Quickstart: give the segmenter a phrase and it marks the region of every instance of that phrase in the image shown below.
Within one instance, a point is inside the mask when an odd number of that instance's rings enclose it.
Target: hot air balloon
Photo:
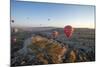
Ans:
[[[50,21],[50,18],[48,18],[48,21]]]
[[[14,20],[11,20],[12,23],[14,23]]]
[[[30,19],[28,16],[27,19]]]
[[[64,27],[64,31],[65,35],[69,38],[71,37],[74,29],[73,30],[72,26],[68,25]]]
[[[54,32],[53,30],[52,35],[54,39],[59,35],[59,32],[55,31]]]
[[[11,40],[13,44],[16,43],[16,39],[17,40],[15,36],[12,36]]]
[[[14,38],[13,41],[16,42],[16,38]]]
[[[14,32],[17,33],[18,31],[17,27],[16,29],[15,27]]]

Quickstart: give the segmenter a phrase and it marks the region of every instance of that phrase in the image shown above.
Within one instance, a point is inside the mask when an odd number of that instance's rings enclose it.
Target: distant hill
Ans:
[[[54,27],[10,27],[12,28],[16,28],[20,30],[27,31],[44,31],[53,29],[57,29]]]
[[[46,32],[50,31],[48,32],[52,31],[56,31],[54,30],[61,32],[63,32],[63,28],[51,27],[10,27],[13,28],[11,29],[16,28],[22,31],[28,31],[32,32],[30,31],[34,32],[45,31],[45,32],[48,31]],[[95,29],[83,28],[74,28],[74,32],[78,33],[77,32],[77,31],[80,32],[78,31],[83,32],[87,32],[91,31],[95,32]]]

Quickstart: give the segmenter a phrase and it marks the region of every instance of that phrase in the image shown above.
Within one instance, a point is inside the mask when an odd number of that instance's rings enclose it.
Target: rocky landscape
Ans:
[[[63,28],[32,28],[26,29],[18,28],[19,31],[15,33],[15,32],[12,31],[11,36],[11,66],[20,66],[31,65],[35,65],[52,64],[67,63],[84,62],[95,61],[95,31],[94,29],[82,28],[75,28],[74,32],[71,38],[70,39],[66,37],[63,31]],[[52,32],[54,31],[58,31],[59,33],[59,35],[55,38],[53,38]],[[16,42],[13,42],[12,39],[13,36],[16,36]]]

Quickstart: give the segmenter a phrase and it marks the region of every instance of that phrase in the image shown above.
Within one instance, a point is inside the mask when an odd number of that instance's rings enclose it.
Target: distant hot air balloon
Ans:
[[[14,23],[14,20],[11,20],[12,23]]]
[[[12,36],[11,41],[13,44],[16,43],[16,39],[17,40],[15,36]]]
[[[65,35],[69,38],[71,37],[74,29],[73,30],[72,26],[68,25],[64,27],[64,31]]]
[[[30,19],[28,16],[27,19]]]
[[[55,31],[52,32],[53,38],[56,38],[59,34],[59,32]]]
[[[42,24],[39,25],[42,26]]]
[[[18,31],[17,27],[16,29],[15,27],[14,32],[17,33]]]
[[[16,42],[16,38],[14,38],[13,41]]]
[[[48,21],[50,21],[50,18],[48,18]]]

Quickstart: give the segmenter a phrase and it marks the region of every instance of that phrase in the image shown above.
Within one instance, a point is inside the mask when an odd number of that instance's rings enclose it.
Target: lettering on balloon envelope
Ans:
[[[12,0],[10,1],[11,7],[11,17],[10,15],[11,23],[11,46],[11,66],[22,66],[39,65],[54,64],[71,63],[86,62],[90,62],[95,61],[95,20],[95,6],[93,5],[84,5],[72,4],[54,3],[39,2],[35,2],[21,1]]]

